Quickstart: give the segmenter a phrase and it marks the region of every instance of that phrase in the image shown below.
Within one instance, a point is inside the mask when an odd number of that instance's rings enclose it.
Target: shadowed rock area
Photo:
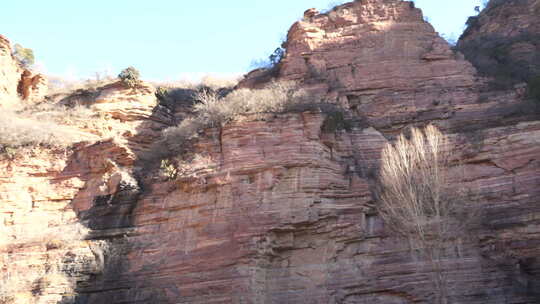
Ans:
[[[500,0],[489,2],[487,9],[477,16],[468,18],[468,27],[460,39],[457,48],[473,63],[480,73],[494,78],[493,89],[508,87],[521,82],[529,82],[540,75],[540,21],[537,17],[540,13],[540,1],[507,1]]]
[[[477,197],[468,204],[482,211],[478,226],[445,253],[443,266],[452,283],[448,303],[539,303],[540,295],[540,116],[532,110],[527,84],[493,88],[494,75],[485,72],[467,44],[490,36],[513,37],[514,33],[500,8],[517,9],[524,24],[537,23],[536,0],[493,1],[461,38],[456,52],[438,35],[412,2],[393,0],[359,0],[339,6],[324,15],[312,9],[289,30],[284,59],[269,74],[262,70],[248,74],[238,87],[255,88],[270,80],[294,80],[314,97],[342,107],[350,128],[328,128],[329,114],[319,110],[280,114],[248,115],[223,126],[203,129],[191,150],[199,156],[175,179],[162,178],[148,156],[161,130],[192,114],[188,105],[160,106],[150,85],[128,90],[117,83],[103,87],[86,101],[94,111],[106,114],[106,121],[94,134],[100,138],[97,142],[79,142],[67,152],[36,148],[31,154],[0,161],[0,266],[4,271],[58,267],[62,280],[47,274],[48,283],[34,282],[29,290],[19,290],[13,303],[361,303],[434,303],[429,262],[411,256],[407,242],[390,234],[377,214],[373,192],[382,147],[406,128],[434,123],[448,135],[455,149],[454,160],[463,163],[467,184],[477,190]],[[79,240],[60,243],[23,240],[40,229],[81,225],[86,231]],[[538,68],[535,52],[525,54],[538,40],[521,42],[519,62],[532,71]],[[523,26],[532,37],[540,34],[536,26]],[[480,44],[474,47],[480,55],[486,46]]]

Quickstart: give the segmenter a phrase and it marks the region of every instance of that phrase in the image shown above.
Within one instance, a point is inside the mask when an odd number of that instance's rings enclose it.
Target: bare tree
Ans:
[[[409,241],[412,251],[418,253],[431,265],[437,304],[448,303],[448,282],[444,266],[445,252],[463,233],[473,215],[466,212],[466,200],[469,196],[455,179],[451,182],[449,173],[450,163],[450,151],[447,139],[436,127],[429,125],[423,131],[416,128],[412,128],[410,139],[401,134],[394,144],[387,144],[382,153],[382,161],[380,171],[378,193],[378,210],[387,227],[395,233],[405,238]]]

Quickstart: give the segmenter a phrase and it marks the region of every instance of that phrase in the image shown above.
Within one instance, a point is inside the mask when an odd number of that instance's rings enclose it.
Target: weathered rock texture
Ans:
[[[8,39],[0,35],[0,99],[1,101],[0,106],[10,106],[17,105],[21,99],[31,102],[41,101],[47,93],[47,81],[43,74],[35,74],[28,70],[24,69],[20,66],[12,55],[11,45]]]
[[[83,286],[116,265],[115,259],[121,258],[122,251],[111,244],[122,243],[125,231],[119,228],[129,228],[131,224],[130,214],[140,190],[138,183],[134,176],[134,165],[138,152],[144,149],[159,136],[160,130],[174,123],[171,115],[157,104],[153,88],[144,83],[133,89],[127,89],[116,82],[99,89],[88,105],[102,119],[90,120],[76,126],[84,132],[93,133],[98,140],[94,143],[82,142],[66,151],[59,149],[53,150],[36,147],[23,148],[14,156],[0,155],[0,270],[0,303],[73,303],[77,297],[76,289]],[[116,228],[100,232],[103,227]]]
[[[73,201],[85,184],[83,179],[77,174],[65,174],[66,156],[61,152],[34,150],[15,161],[8,161],[4,159],[1,163],[0,172],[0,299],[0,303],[59,303],[64,298],[74,297],[77,281],[89,280],[92,275],[101,271],[103,260],[99,260],[101,250],[99,242],[84,241],[88,229],[83,226],[72,207]]]
[[[468,22],[469,26],[460,39],[458,47],[475,66],[485,75],[496,77],[499,85],[527,81],[532,77],[540,76],[540,17],[540,1],[530,1],[526,0],[518,1],[491,0],[487,9],[475,17],[471,17]]]
[[[40,74],[35,74],[28,70],[24,70],[21,75],[18,85],[17,89],[20,97],[24,100],[34,102],[38,101],[42,101],[46,95],[48,90],[47,81],[44,75]]]
[[[407,126],[434,123],[448,133],[455,149],[455,158],[464,164],[468,184],[477,190],[478,198],[470,203],[482,210],[479,226],[448,251],[443,264],[451,279],[450,303],[536,303],[540,302],[540,120],[537,114],[528,112],[521,89],[489,91],[488,79],[477,76],[474,66],[449,48],[411,3],[394,0],[362,0],[340,6],[325,15],[309,10],[304,19],[291,27],[287,43],[287,54],[276,72],[277,79],[296,80],[314,94],[343,106],[353,126],[350,131],[321,128],[329,115],[318,111],[267,116],[255,121],[249,117],[217,129],[207,129],[191,151],[195,156],[176,180],[168,180],[139,161],[160,129],[172,122],[173,113],[157,105],[147,94],[113,86],[105,88],[92,102],[92,107],[131,129],[117,139],[78,145],[67,156],[49,152],[2,162],[0,186],[2,229],[9,232],[2,248],[4,269],[15,271],[37,259],[51,261],[47,265],[69,265],[57,272],[70,283],[50,283],[47,288],[23,289],[17,295],[37,302],[61,298],[68,303],[434,303],[429,263],[411,257],[406,242],[389,235],[374,208],[373,185],[382,147]],[[44,242],[18,242],[19,231],[32,227],[33,215],[45,213],[52,219],[62,219],[47,226],[64,227],[77,222],[89,229],[84,240],[50,246],[55,251],[50,254]],[[257,79],[249,78],[242,85],[257,85]],[[75,291],[62,291],[67,285]]]
[[[12,56],[10,43],[7,39],[0,35],[0,96],[2,99],[2,104],[7,105],[11,105],[16,103],[15,101],[18,95],[17,90],[18,83],[20,79],[20,75],[19,68],[16,62]]]

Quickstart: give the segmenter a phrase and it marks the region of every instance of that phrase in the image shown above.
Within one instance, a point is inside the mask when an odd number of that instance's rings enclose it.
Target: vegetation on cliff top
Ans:
[[[140,84],[140,72],[136,69],[131,66],[121,71],[118,77],[122,83],[126,86],[130,88],[133,88]]]
[[[33,50],[29,48],[25,48],[23,47],[19,44],[15,44],[14,46],[14,50],[13,55],[18,62],[24,67],[26,68],[30,68],[35,62],[35,58]]]
[[[308,95],[304,90],[299,90],[293,83],[275,82],[263,89],[257,90],[242,89],[236,90],[221,98],[215,91],[207,90],[203,90],[194,97],[199,102],[194,105],[194,117],[184,119],[178,126],[166,129],[163,133],[163,143],[170,151],[181,152],[187,147],[186,144],[198,136],[199,132],[208,127],[218,127],[231,121],[241,115],[252,114],[256,116],[265,113],[280,113],[294,110],[296,108],[312,103]]]
[[[221,127],[241,117],[248,115],[250,119],[263,119],[269,114],[275,114],[291,112],[299,112],[316,110],[324,112],[327,116],[321,130],[325,132],[332,132],[343,129],[351,130],[351,124],[345,117],[341,109],[336,105],[325,102],[309,94],[292,82],[272,82],[262,89],[238,89],[222,96],[215,90],[201,90],[193,98],[197,101],[193,106],[194,115],[183,120],[179,125],[163,130],[162,137],[149,154],[153,158],[161,159],[161,170],[170,178],[175,178],[179,173],[178,169],[186,159],[191,159],[190,153],[192,146],[206,128]]]
[[[0,151],[11,156],[21,147],[30,146],[62,147],[64,148],[76,142],[88,138],[89,134],[83,132],[72,125],[79,123],[84,123],[96,116],[96,114],[86,107],[78,106],[70,108],[48,104],[38,104],[18,110],[3,110],[0,114]]]

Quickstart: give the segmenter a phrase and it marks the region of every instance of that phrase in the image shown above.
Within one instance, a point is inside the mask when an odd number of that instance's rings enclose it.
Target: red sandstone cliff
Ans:
[[[41,271],[44,275],[33,281],[30,289],[17,289],[15,303],[208,303],[429,303],[432,296],[426,262],[412,259],[405,243],[389,235],[375,211],[371,188],[382,146],[407,126],[434,123],[443,129],[455,144],[456,158],[463,162],[469,183],[479,189],[479,199],[473,202],[483,209],[481,226],[449,253],[444,265],[455,283],[450,296],[453,303],[538,303],[540,294],[540,120],[537,113],[528,111],[526,96],[520,87],[494,90],[489,86],[491,79],[477,74],[474,65],[449,48],[411,3],[393,0],[362,0],[340,6],[325,15],[311,10],[289,30],[286,54],[275,77],[296,80],[306,89],[345,108],[347,118],[354,122],[351,130],[324,131],[325,114],[317,111],[267,116],[257,120],[247,118],[220,128],[206,129],[192,151],[201,156],[190,165],[195,168],[172,181],[163,180],[141,157],[163,128],[173,123],[173,113],[157,104],[151,88],[128,90],[116,84],[104,88],[90,102],[92,108],[108,117],[98,142],[78,144],[69,151],[32,150],[32,154],[0,161],[0,232],[0,266],[5,271]],[[53,231],[76,231],[77,236],[58,237]],[[242,85],[255,87],[258,79],[248,78]],[[507,2],[535,4],[537,0]],[[497,17],[486,24],[497,24]]]

